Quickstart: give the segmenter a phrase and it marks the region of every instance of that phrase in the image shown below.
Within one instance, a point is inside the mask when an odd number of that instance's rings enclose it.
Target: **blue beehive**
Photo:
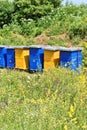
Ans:
[[[80,70],[82,65],[82,48],[71,47],[69,48],[61,47],[60,51],[61,49],[60,56],[60,65],[64,67],[69,68],[73,70],[78,70],[76,69]]]
[[[7,64],[6,56],[7,50],[5,46],[0,46],[0,66],[1,68],[5,68]]]
[[[43,64],[44,60],[44,49],[41,49],[43,48],[36,46],[38,47],[34,46],[36,47],[30,47],[30,55],[29,59],[30,63],[29,64],[30,68],[29,66],[30,71],[42,71],[43,67],[44,62]]]
[[[7,68],[14,68],[15,66],[15,51],[14,47],[7,47]]]

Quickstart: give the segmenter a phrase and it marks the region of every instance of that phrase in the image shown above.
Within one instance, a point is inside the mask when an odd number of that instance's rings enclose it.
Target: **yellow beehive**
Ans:
[[[58,66],[59,65],[60,57],[60,51],[56,50],[45,50],[44,53],[44,68],[45,70],[53,68]]]
[[[27,48],[16,48],[15,51],[15,68],[27,70],[25,69],[29,69],[29,49]]]

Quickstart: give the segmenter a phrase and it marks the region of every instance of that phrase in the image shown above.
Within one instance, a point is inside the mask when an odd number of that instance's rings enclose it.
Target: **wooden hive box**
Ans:
[[[68,68],[75,71],[76,70],[78,69],[80,71],[82,64],[82,52],[83,48],[79,47],[72,47],[68,48],[64,47],[61,47],[60,51],[61,49],[60,54],[60,66],[67,68]]]
[[[5,68],[7,65],[7,59],[6,58],[7,50],[5,46],[0,46],[0,66],[1,68]]]
[[[30,71],[42,71],[43,67],[44,57],[44,49],[40,48],[42,47],[35,46],[31,46],[30,49],[30,66],[29,67]]]
[[[45,70],[57,67],[59,65],[60,57],[60,50],[59,52],[58,48],[54,47],[45,47],[44,50],[44,68]]]
[[[15,50],[15,68],[21,69],[25,69],[23,70],[29,69],[29,48],[22,46],[24,47],[20,46],[22,47],[16,47]]]
[[[7,56],[6,54],[7,62],[7,68],[14,68],[15,66],[15,51],[14,47],[10,47],[12,46],[8,47],[7,48]]]

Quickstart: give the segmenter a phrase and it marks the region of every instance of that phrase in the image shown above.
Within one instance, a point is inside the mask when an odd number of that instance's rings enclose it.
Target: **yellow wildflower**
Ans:
[[[4,39],[2,38],[4,37],[0,36],[0,40]]]
[[[80,81],[82,85],[82,87],[85,87],[86,83],[86,77],[84,75],[80,75],[79,78]]]
[[[64,125],[64,130],[68,130],[67,125]]]
[[[44,102],[43,99],[41,99],[41,98],[36,101],[39,103],[43,103]]]
[[[76,125],[77,123],[77,118],[73,118],[71,121],[75,123]]]
[[[54,93],[55,99],[57,96],[58,90],[57,89]]]
[[[84,103],[82,97],[80,99],[81,104],[83,104]]]
[[[52,98],[55,100],[57,97],[58,90],[54,90],[56,91],[52,94]]]
[[[46,94],[47,98],[49,96],[51,92],[50,93],[50,89],[49,88]]]
[[[74,111],[74,106],[72,104],[70,107],[70,112],[73,113]]]
[[[73,117],[74,112],[75,114],[76,104],[74,103],[75,104],[70,106],[70,111],[68,112],[69,116],[69,117]]]
[[[86,129],[87,127],[86,123],[85,123],[82,125],[82,129]]]
[[[70,111],[69,113],[68,111],[69,117],[73,117],[72,113]]]
[[[36,103],[35,99],[32,98],[30,101],[32,103]]]

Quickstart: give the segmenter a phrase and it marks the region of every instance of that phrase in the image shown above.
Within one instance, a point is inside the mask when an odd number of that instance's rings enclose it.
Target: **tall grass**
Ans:
[[[86,130],[87,128],[87,104],[86,106],[87,98],[87,71],[82,72],[79,74],[63,68],[56,68],[56,69],[41,73],[36,73],[32,74],[25,72],[16,70],[12,70],[0,69],[0,129],[3,130],[71,130]]]

